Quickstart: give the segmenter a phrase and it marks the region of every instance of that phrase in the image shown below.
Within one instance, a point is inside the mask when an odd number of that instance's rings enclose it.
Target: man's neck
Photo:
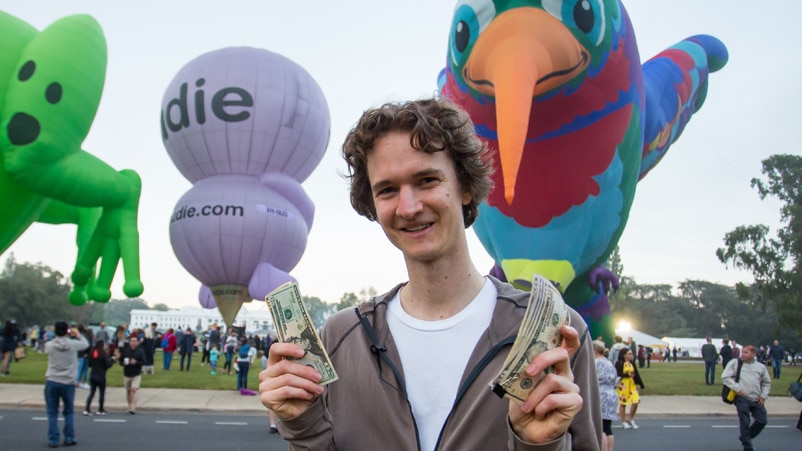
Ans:
[[[461,311],[478,295],[485,283],[485,279],[472,263],[468,257],[461,261],[441,262],[430,264],[408,264],[409,283],[402,289],[400,296],[402,307],[408,314],[416,318],[429,321],[441,320],[453,316]]]

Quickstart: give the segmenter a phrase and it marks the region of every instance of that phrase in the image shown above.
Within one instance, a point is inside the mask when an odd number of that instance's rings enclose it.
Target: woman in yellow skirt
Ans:
[[[641,389],[645,389],[643,382],[637,370],[637,366],[633,364],[633,353],[630,348],[625,351],[623,350],[618,354],[618,359],[615,365],[620,382],[617,384],[616,391],[618,396],[619,414],[624,429],[637,429],[638,427],[634,421],[634,417],[638,407],[639,401],[638,385]],[[630,406],[629,418],[627,421],[626,406]]]

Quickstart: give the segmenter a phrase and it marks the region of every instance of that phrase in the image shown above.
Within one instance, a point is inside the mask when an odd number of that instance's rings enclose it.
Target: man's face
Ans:
[[[752,347],[744,347],[742,350],[741,355],[742,359],[746,362],[752,363],[755,360],[756,354]]]
[[[774,343],[774,346],[778,346],[779,345],[779,341],[775,339],[773,343]]]
[[[131,348],[134,349],[135,349],[138,347],[139,341],[138,337],[137,337],[133,335],[129,338],[129,343]]]
[[[410,134],[405,132],[391,132],[376,140],[368,156],[367,166],[378,220],[389,240],[403,252],[406,261],[433,262],[443,258],[449,258],[465,247],[462,207],[470,202],[470,194],[461,192],[453,162],[446,151],[428,153],[414,149],[410,144]]]

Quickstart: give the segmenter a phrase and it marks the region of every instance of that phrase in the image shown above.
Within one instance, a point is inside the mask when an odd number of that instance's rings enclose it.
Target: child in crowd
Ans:
[[[218,359],[220,355],[219,349],[219,345],[215,345],[211,347],[210,352],[209,359],[209,363],[211,367],[211,374],[216,376],[216,371]]]
[[[112,360],[105,351],[105,344],[102,340],[95,343],[94,348],[88,354],[88,366],[91,370],[90,381],[91,389],[86,401],[86,406],[83,415],[88,416],[92,416],[91,403],[97,390],[99,393],[99,409],[96,414],[102,416],[107,414],[104,408],[106,381],[106,375],[107,371],[113,364]]]

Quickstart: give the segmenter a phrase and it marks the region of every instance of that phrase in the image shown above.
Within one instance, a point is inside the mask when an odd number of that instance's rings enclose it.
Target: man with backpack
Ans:
[[[239,390],[242,395],[254,395],[257,393],[247,389],[247,381],[249,369],[257,350],[248,343],[247,339],[243,338],[240,343],[240,346],[237,352],[237,357],[236,364],[238,368],[237,379],[237,390]]]
[[[736,392],[735,404],[739,418],[740,438],[744,451],[753,451],[752,440],[760,433],[767,423],[767,412],[764,404],[769,395],[771,384],[771,379],[765,366],[756,360],[757,349],[750,345],[742,347],[742,366],[738,375],[739,360],[733,359],[729,362],[722,375],[722,383]]]

